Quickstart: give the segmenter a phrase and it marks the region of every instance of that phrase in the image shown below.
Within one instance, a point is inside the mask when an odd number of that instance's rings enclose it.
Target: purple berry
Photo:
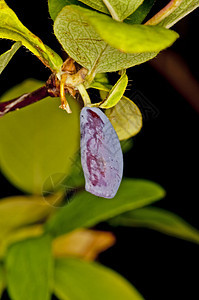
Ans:
[[[81,112],[80,117],[81,139],[81,161],[86,183],[85,188],[87,191],[98,196],[106,198],[113,198],[117,192],[121,182],[123,171],[123,155],[118,137],[111,123],[104,113],[98,108],[94,108],[84,107]]]

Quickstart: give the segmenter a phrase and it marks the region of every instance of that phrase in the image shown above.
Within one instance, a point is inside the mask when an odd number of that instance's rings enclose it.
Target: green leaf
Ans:
[[[144,20],[150,11],[152,7],[154,4],[155,0],[144,0],[144,2],[139,6],[137,10],[130,15],[126,20],[125,18],[125,22],[129,24],[141,24]]]
[[[110,108],[114,106],[119,102],[123,95],[126,89],[128,82],[128,78],[126,74],[124,73],[112,88],[109,93],[106,99],[103,101],[102,102],[99,107],[101,108],[105,108],[106,109]]]
[[[120,142],[122,150],[123,153],[127,153],[128,152],[132,149],[133,145],[133,139],[126,139],[128,140],[124,140]]]
[[[70,116],[64,111],[59,108],[60,102],[59,98],[47,98],[41,101],[14,112],[9,113],[0,119],[0,134],[1,138],[0,157],[0,165],[3,173],[11,182],[19,188],[27,192],[41,195],[44,183],[48,181],[51,177],[57,177],[57,182],[69,174],[73,156],[79,149],[79,140],[80,136],[79,129],[79,107],[76,101],[70,97],[69,100],[73,112]],[[6,93],[2,98],[3,101],[14,98],[20,95],[34,90],[41,87],[42,83],[35,80],[27,80]],[[44,188],[48,191],[48,183]],[[49,180],[49,189],[51,185]]]
[[[117,21],[122,21],[128,17],[130,15],[142,4],[143,0],[137,0],[133,1],[129,0],[116,0],[118,1],[112,0],[103,0],[104,3],[108,9],[113,19]],[[98,2],[100,1],[95,1]]]
[[[58,198],[58,195],[52,195],[47,198],[36,196],[21,196],[11,197],[5,198],[0,201],[0,237],[1,239],[8,234],[8,232],[12,231],[15,229],[23,227],[23,226],[32,224],[43,220],[51,213],[55,210],[54,206],[52,205],[54,201]]]
[[[141,130],[142,126],[142,115],[139,109],[135,103],[126,97],[124,95],[121,100],[113,107],[111,108],[106,110],[105,113],[109,119],[115,130],[117,134],[120,141],[125,140],[133,136],[134,136]],[[106,98],[111,87],[103,78],[97,78],[95,77],[94,81],[90,84],[89,88],[94,88],[100,90],[100,94],[103,100]],[[104,94],[101,93],[103,92]]]
[[[116,106],[105,111],[106,114],[114,128],[118,136],[119,140],[125,140],[131,137],[136,135],[141,129],[142,127],[142,116],[140,111],[136,104],[132,101],[126,97],[123,96],[121,100],[118,102]]]
[[[181,218],[173,213],[164,210],[159,208],[149,207],[135,210],[121,215],[117,217],[110,221],[111,224],[115,226],[119,225],[132,227],[144,227],[156,230],[166,234],[190,241],[199,244],[199,231],[194,228],[186,222]]]
[[[55,266],[54,285],[55,294],[59,299],[64,300],[100,300],[104,299],[111,300],[118,300],[122,299],[129,300],[143,300],[143,298],[133,286],[126,280],[114,271],[107,268],[97,263],[92,262],[92,263],[70,258],[71,259],[60,259],[55,262]]]
[[[157,52],[148,52],[132,54],[123,53],[120,51],[108,45],[99,35],[94,28],[90,24],[85,16],[83,15],[78,6],[71,5],[63,8],[57,17],[54,24],[54,28],[55,34],[59,41],[62,45],[64,49],[68,54],[72,58],[81,65],[86,68],[92,73],[97,74],[95,73],[113,72],[122,69],[128,68],[138,64],[140,64],[156,56]]]
[[[4,69],[12,58],[13,56],[16,52],[21,46],[22,45],[21,42],[16,42],[11,48],[11,49],[1,55],[0,56],[0,75]]]
[[[1,300],[1,296],[3,292],[5,285],[4,271],[2,263],[0,263],[0,298]]]
[[[159,12],[159,13],[149,20],[148,24],[159,24],[164,27],[169,28],[179,21],[181,19],[187,15],[198,7],[199,7],[199,1],[197,0],[173,0],[175,1],[170,1],[168,5]]]
[[[62,59],[52,50],[49,47],[45,46],[41,40],[27,29],[20,21],[17,17],[15,13],[8,7],[4,0],[0,0],[0,38],[10,39],[15,41],[19,41],[28,49],[35,55],[48,67],[53,71],[58,71],[62,64]]]
[[[110,85],[108,80],[107,75],[106,73],[97,73],[93,81],[90,83],[89,88],[92,88],[97,89],[101,91],[105,91],[106,96],[103,98],[101,99],[104,100],[104,99],[112,88],[112,85]]]
[[[87,5],[88,6],[89,6],[95,9],[96,10],[100,11],[104,13],[109,14],[109,11],[106,6],[104,2],[106,1],[103,0],[78,0],[80,1]]]
[[[27,238],[38,237],[42,235],[43,235],[44,231],[43,229],[43,225],[39,224],[35,224],[37,225],[28,225],[25,227],[20,227],[16,229],[16,228],[8,232],[1,238],[0,249],[0,259],[3,260],[4,258],[8,248],[11,244],[27,239]]]
[[[166,29],[160,26],[134,25],[127,24],[122,22],[115,21],[111,17],[80,7],[75,7],[87,20],[91,24],[102,39],[108,44],[113,47],[118,49],[122,52],[130,53],[153,52],[158,51],[158,52],[172,45],[179,36],[176,32]]]
[[[149,204],[153,202],[158,200],[163,197],[165,193],[163,189],[158,185],[154,183],[145,180],[129,179],[124,179],[118,192],[116,196],[112,199],[99,198],[87,192],[78,193],[72,200],[69,204],[63,207],[47,222],[46,226],[46,230],[54,236],[58,236],[71,231],[77,228],[84,227],[90,227],[100,222],[122,213],[123,212],[138,208]]]
[[[51,239],[47,236],[42,236],[42,237],[30,239],[14,244],[9,248],[6,258],[6,270],[7,278],[8,292],[12,300],[20,300],[24,299],[33,300],[49,300],[51,297],[52,269],[52,258],[50,248],[51,250]]]
[[[77,0],[48,0],[48,6],[50,15],[53,21],[54,21],[58,14],[62,9],[64,7],[67,5],[75,4],[76,5],[81,5],[81,3]]]

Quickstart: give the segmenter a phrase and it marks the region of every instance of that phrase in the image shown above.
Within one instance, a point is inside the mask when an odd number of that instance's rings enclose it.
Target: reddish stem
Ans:
[[[49,92],[47,87],[45,86],[42,87],[30,93],[25,94],[19,97],[9,101],[3,102],[0,103],[0,117],[5,115],[6,113],[19,109],[36,102],[49,96]]]

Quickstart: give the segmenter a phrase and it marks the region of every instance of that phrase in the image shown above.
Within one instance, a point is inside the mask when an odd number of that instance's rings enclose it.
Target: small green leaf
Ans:
[[[0,237],[1,239],[8,234],[8,232],[12,231],[15,229],[41,221],[56,209],[51,205],[56,199],[57,199],[58,195],[51,195],[48,200],[43,197],[35,196],[21,196],[11,197],[5,198],[0,201]]]
[[[1,300],[1,296],[3,292],[5,285],[4,271],[2,263],[0,263],[0,298]]]
[[[70,116],[64,111],[59,108],[60,102],[60,98],[52,98],[48,98],[19,110],[9,113],[0,119],[0,134],[1,138],[0,157],[0,165],[3,173],[11,182],[19,188],[27,192],[35,194],[41,194],[43,189],[44,182],[49,182],[49,190],[51,186],[50,178],[57,175],[57,182],[66,177],[69,173],[73,157],[79,149],[80,130],[79,127],[79,107],[76,101],[70,97],[69,101],[73,112]],[[8,91],[2,98],[3,101],[15,98],[20,95],[37,89],[42,86],[41,82],[34,80],[28,80]],[[45,191],[48,191],[48,183],[45,187]]]
[[[144,62],[156,56],[157,52],[148,52],[132,54],[123,53],[120,51],[110,46],[106,43],[104,41],[90,24],[87,19],[82,13],[79,9],[80,7],[72,5],[63,8],[57,17],[54,24],[54,28],[55,34],[64,49],[68,54],[72,58],[81,65],[86,68],[92,73],[97,74],[95,73],[113,72],[121,69],[125,69]]]
[[[141,130],[142,126],[142,115],[139,109],[135,103],[126,97],[124,95],[121,100],[113,107],[105,111],[106,114],[114,128],[117,134],[120,141],[125,140],[133,136],[134,136]],[[103,100],[106,98],[111,88],[111,86],[109,85],[104,81],[99,78],[95,78],[95,80],[91,83],[90,88],[94,88],[100,90],[100,94]]]
[[[122,22],[115,21],[110,17],[103,14],[80,7],[76,7],[79,11],[87,20],[94,28],[100,36],[106,43],[122,52],[130,53],[153,52],[160,51],[172,45],[179,36],[176,32],[166,29],[160,26],[134,25],[127,24]]]
[[[117,82],[112,88],[109,93],[106,99],[103,101],[102,102],[99,107],[101,108],[105,108],[106,109],[110,108],[114,106],[119,102],[123,95],[126,89],[128,82],[128,78],[126,74],[124,73]]]
[[[165,28],[169,28],[179,21],[181,19],[187,15],[198,7],[199,7],[199,1],[197,0],[173,0],[175,1],[170,1],[168,5],[164,8],[156,15],[152,18],[147,23],[151,25],[155,24],[159,24]]]
[[[114,20],[121,21],[125,19],[130,15],[142,4],[143,0],[133,0],[135,1],[127,0],[116,0],[118,1],[112,0],[103,0],[104,3],[108,9],[111,15]]]
[[[69,204],[63,207],[47,222],[46,226],[46,230],[54,236],[58,236],[71,231],[77,228],[94,226],[96,224],[100,222],[122,213],[123,212],[138,208],[147,205],[164,197],[165,192],[160,186],[154,183],[145,180],[129,179],[124,179],[122,183],[116,196],[112,199],[99,198],[87,192],[78,193],[72,200]]]
[[[119,140],[125,140],[133,136],[134,136],[141,130],[142,126],[142,116],[140,111],[136,104],[132,101],[126,97],[122,97],[122,99],[118,102],[116,106],[105,111],[106,114],[113,126],[118,136]]]
[[[47,236],[42,236],[42,237],[25,240],[12,245],[9,249],[6,258],[6,272],[7,278],[8,292],[12,300],[20,300],[24,299],[33,300],[49,300],[51,297],[52,269],[52,258],[50,248],[51,250],[51,239]]]
[[[17,17],[15,13],[8,7],[4,0],[0,0],[0,38],[10,39],[15,41],[19,41],[28,49],[35,55],[48,67],[53,71],[59,70],[62,64],[62,59],[52,50],[49,47],[45,46],[41,40],[27,29],[20,21]]]
[[[11,49],[1,55],[0,56],[0,75],[4,69],[12,58],[13,56],[16,52],[21,46],[22,45],[21,42],[16,42],[11,48]]]
[[[129,18],[125,19],[125,22],[129,24],[141,24],[144,20],[150,11],[156,0],[144,0],[144,2],[138,8],[138,9],[129,16],[127,17]]]
[[[123,226],[144,227],[156,230],[166,234],[190,241],[199,244],[199,231],[194,228],[186,222],[181,218],[173,213],[164,210],[159,208],[149,207],[147,208],[143,208],[128,212],[117,217],[110,221],[111,224],[115,226],[119,225]]]
[[[69,259],[62,259],[56,260],[55,265],[54,286],[54,290],[55,294],[59,299],[66,300],[100,300],[104,299],[111,300],[118,300],[122,299],[129,300],[143,300],[143,298],[133,286],[126,280],[114,271],[107,268],[97,263],[93,262],[87,262],[77,259],[67,258]]]
[[[120,142],[123,154],[124,153],[126,153],[132,149],[133,145],[133,139],[129,138],[131,139],[124,140]]]
[[[104,75],[106,76],[106,73],[98,73],[95,77],[94,79],[89,86],[89,88],[92,88],[97,89],[101,91],[105,91],[106,92],[106,96],[103,98],[101,99],[104,100],[104,99],[112,88],[112,85],[110,85],[107,77],[103,77],[105,76]]]

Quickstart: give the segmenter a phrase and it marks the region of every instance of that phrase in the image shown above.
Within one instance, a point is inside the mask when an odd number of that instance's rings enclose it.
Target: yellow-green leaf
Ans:
[[[144,227],[156,230],[161,232],[172,236],[190,241],[199,244],[199,231],[193,227],[181,218],[173,213],[159,208],[151,207],[143,208],[129,212],[119,216],[114,219],[110,221],[112,225],[117,225],[137,227]]]
[[[73,4],[78,5],[83,5],[85,4],[81,4],[81,2],[77,0],[48,0],[48,4],[50,16],[51,16],[52,20],[56,20],[55,19],[58,14],[62,9],[64,6]]]
[[[105,111],[106,114],[114,128],[118,136],[119,140],[125,140],[135,135],[141,130],[142,126],[142,115],[139,109],[135,103],[126,97],[124,95],[119,102],[113,107]],[[104,92],[105,94],[102,98],[107,97],[107,95],[111,88],[111,86],[107,84],[107,82],[103,80],[103,76],[101,81],[99,77],[91,83],[90,88],[94,88],[100,90],[100,92]]]
[[[27,225],[33,224],[40,221],[44,219],[51,213],[56,209],[52,204],[60,196],[56,195],[53,195],[46,198],[39,196],[22,196],[10,197],[0,200],[0,237],[1,239],[8,234],[8,232],[18,229]]]
[[[108,300],[143,300],[143,298],[135,288],[126,280],[114,271],[107,268],[97,263],[92,262],[87,262],[77,259],[67,258],[69,259],[62,259],[56,260],[55,264],[54,285],[54,290],[55,294],[59,299],[66,300]]]
[[[3,266],[1,262],[0,265],[0,299],[5,286],[5,276]]]
[[[148,52],[132,54],[123,53],[107,44],[99,35],[94,28],[88,21],[79,9],[80,7],[73,5],[69,5],[64,7],[57,17],[54,24],[54,28],[55,34],[59,41],[62,45],[64,49],[68,54],[72,58],[81,65],[86,68],[92,73],[97,74],[95,73],[113,72],[122,69],[128,68],[138,64],[140,64],[156,56],[158,52]]]
[[[129,53],[158,52],[172,45],[179,36],[176,32],[164,28],[160,26],[134,25],[127,24],[122,22],[115,21],[110,17],[106,15],[77,6],[72,6],[82,14],[93,27],[100,36],[106,43],[122,52]]]
[[[13,56],[16,52],[21,46],[22,45],[21,42],[16,42],[11,48],[11,49],[1,55],[0,56],[0,75],[4,69],[12,58]]]
[[[99,107],[101,108],[105,108],[106,109],[110,108],[114,106],[119,102],[123,95],[126,89],[128,82],[128,78],[126,74],[124,73],[117,82],[112,88],[109,93],[106,99],[103,101],[102,102]]]
[[[141,130],[142,126],[142,116],[140,111],[136,104],[132,101],[126,97],[123,96],[121,100],[117,103],[117,105],[112,108],[106,110],[105,112],[107,116],[112,124],[118,136],[119,140],[124,140],[129,138],[135,135]]]
[[[35,225],[28,225],[25,227],[20,227],[16,229],[12,229],[12,230],[8,232],[1,238],[0,249],[0,257],[1,259],[4,258],[6,252],[8,247],[12,244],[22,240],[24,240],[31,237],[37,237],[42,235],[44,231],[43,230],[43,225],[37,225],[39,224]]]
[[[118,1],[112,0],[103,0],[104,3],[108,9],[113,19],[117,20],[118,21],[122,21],[130,15],[142,4],[143,0],[133,0],[135,1],[127,0],[116,0]]]
[[[60,102],[60,98],[52,98],[48,98],[19,110],[9,113],[0,119],[0,134],[1,138],[0,153],[0,166],[5,176],[15,185],[19,188],[27,192],[35,194],[42,194],[45,183],[45,191],[48,191],[48,182],[51,189],[51,177],[56,178],[57,182],[68,175],[72,165],[73,157],[79,149],[80,130],[79,127],[79,113],[80,109],[77,103],[73,98],[69,98],[73,113],[69,115],[64,111],[59,108]],[[33,91],[42,86],[41,82],[33,80],[28,80],[8,91],[0,100],[9,100],[25,93]]]
[[[100,0],[78,0],[89,6],[95,9],[96,10],[100,11],[104,13],[107,13],[108,15],[109,11],[104,2],[106,1]]]
[[[36,238],[31,238],[17,243],[12,245],[8,250],[5,263],[7,284],[8,288],[8,292],[12,300],[20,300],[24,299],[33,300],[50,300],[51,298],[52,273],[53,269],[53,263],[51,250],[51,239],[47,236],[43,236]]]
[[[90,227],[95,225],[100,222],[104,221],[122,213],[140,207],[147,205],[164,197],[165,192],[160,186],[155,183],[146,180],[128,179],[124,179],[122,182],[117,195],[111,199],[100,198],[86,192],[77,193],[71,202],[58,211],[53,217],[49,219],[45,226],[47,231],[54,236],[58,236],[74,230],[81,227]]]
[[[17,17],[15,13],[8,7],[4,0],[0,0],[0,38],[10,39],[15,41],[19,41],[28,49],[35,55],[48,67],[53,71],[59,70],[62,64],[62,59],[52,50],[49,47],[45,46],[41,40],[27,29],[20,21]]]

